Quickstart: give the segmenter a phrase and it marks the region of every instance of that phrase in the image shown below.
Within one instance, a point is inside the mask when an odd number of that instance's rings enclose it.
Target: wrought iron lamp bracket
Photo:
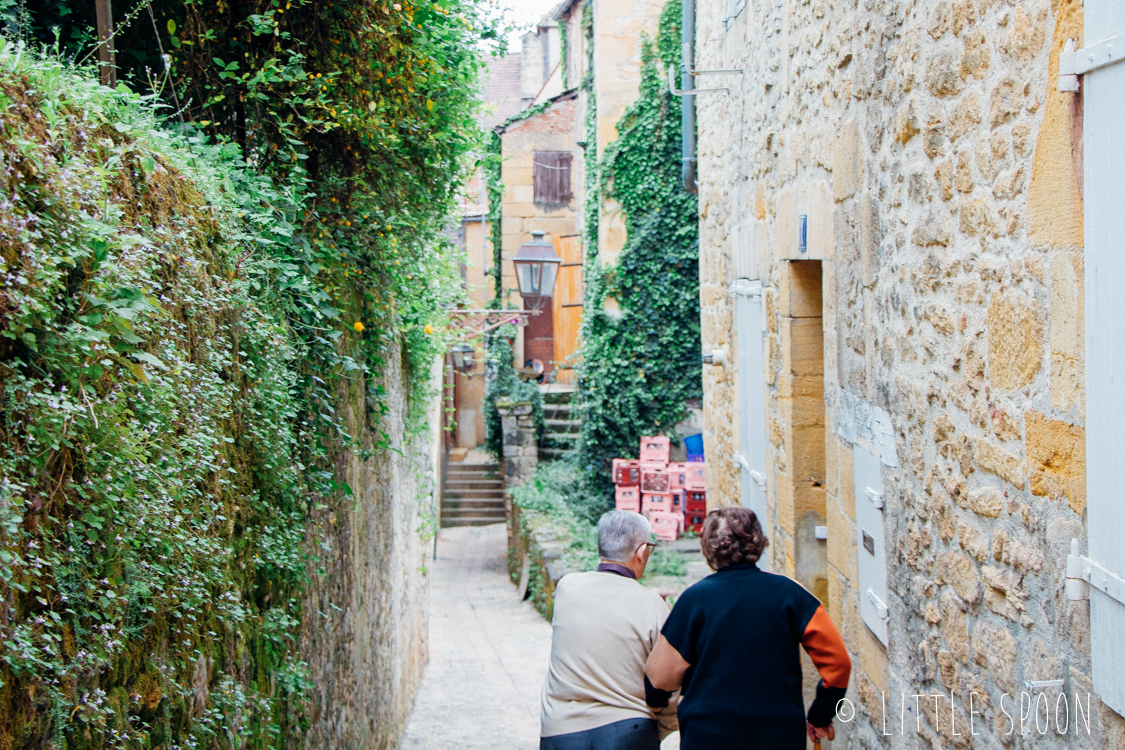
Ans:
[[[447,311],[453,326],[465,332],[462,338],[467,339],[478,337],[505,324],[512,324],[522,327],[527,327],[531,315],[540,315],[540,310],[457,309]]]

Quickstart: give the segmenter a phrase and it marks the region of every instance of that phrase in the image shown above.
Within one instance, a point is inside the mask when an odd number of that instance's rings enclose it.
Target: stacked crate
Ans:
[[[614,459],[612,468],[615,487],[616,509],[644,513],[651,522],[654,534],[659,539],[673,541],[688,528],[699,533],[706,513],[706,464],[698,462],[682,463],[669,463],[670,439],[663,436],[645,436],[640,441],[639,460]]]

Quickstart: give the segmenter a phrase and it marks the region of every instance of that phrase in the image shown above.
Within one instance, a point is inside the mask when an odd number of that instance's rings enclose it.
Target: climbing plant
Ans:
[[[17,36],[53,45],[47,55],[0,38],[0,501],[0,747],[262,748],[300,746],[305,728],[304,697],[309,686],[298,640],[303,586],[320,550],[317,521],[353,493],[335,472],[344,455],[409,449],[412,437],[424,434],[432,363],[446,346],[444,310],[462,300],[458,256],[442,233],[479,142],[474,91],[482,46],[494,37],[488,16],[469,0],[432,3],[190,2],[138,2],[117,18],[121,85],[115,91],[97,85],[91,68],[93,3],[29,0],[14,14],[0,2],[0,22]],[[400,371],[409,412],[406,441],[393,445],[384,416]]]
[[[697,198],[682,187],[680,171],[681,101],[669,93],[659,71],[678,62],[681,9],[680,0],[670,0],[663,9],[655,44],[645,40],[639,97],[617,124],[619,138],[608,146],[598,164],[588,167],[588,174],[597,175],[596,190],[586,190],[587,277],[579,384],[584,407],[579,460],[592,486],[610,501],[610,462],[613,457],[636,456],[640,436],[667,431],[687,416],[686,400],[701,397]],[[623,208],[628,238],[613,269],[600,267],[597,254],[597,213],[603,195],[617,200]],[[620,313],[610,315],[604,307],[607,297],[615,300]]]

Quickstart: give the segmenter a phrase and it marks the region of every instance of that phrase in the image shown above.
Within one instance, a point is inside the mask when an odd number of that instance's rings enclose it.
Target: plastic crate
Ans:
[[[618,510],[628,510],[636,512],[640,512],[640,494],[637,487],[632,487],[618,486],[615,490],[615,508]]]
[[[669,462],[670,446],[670,439],[665,436],[642,436],[640,443],[640,453],[639,457],[641,462],[657,462],[665,465]]]
[[[706,493],[702,491],[695,491],[689,490],[685,492],[684,500],[685,516],[685,528],[689,529],[697,533],[701,532],[703,523],[707,516],[706,499]]]
[[[648,514],[653,534],[658,539],[665,541],[676,541],[683,522],[682,515],[677,518],[677,514],[657,511],[653,511]]]
[[[690,454],[702,456],[704,453],[703,434],[699,433],[697,434],[685,436],[683,440],[686,452]]]
[[[689,491],[705,491],[707,488],[707,463],[686,463],[685,473],[684,488]]]
[[[701,514],[706,515],[706,493],[702,491],[692,491],[690,490],[685,492],[684,506],[686,514]]]
[[[667,468],[646,467],[642,469],[640,490],[644,493],[668,493],[671,489],[671,476]]]
[[[646,514],[656,511],[668,513],[672,512],[672,494],[642,494],[641,499],[641,513]]]
[[[640,462],[635,460],[615,458],[612,462],[612,473],[614,483],[619,486],[637,486],[640,481]]]
[[[684,513],[685,505],[684,500],[685,492],[681,489],[679,490],[672,490],[671,494],[672,496],[672,504],[673,512],[677,512],[682,515]]]
[[[685,456],[688,463],[700,463],[705,461],[704,454],[695,454],[689,453]]]
[[[668,470],[670,477],[670,483],[669,488],[672,492],[685,489],[685,484],[686,478],[685,474],[686,470],[685,468],[686,464],[681,462],[674,462],[668,464]]]

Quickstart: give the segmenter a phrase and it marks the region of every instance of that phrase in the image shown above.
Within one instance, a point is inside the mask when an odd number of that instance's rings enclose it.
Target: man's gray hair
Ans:
[[[649,541],[651,529],[648,519],[644,516],[633,511],[614,510],[604,514],[598,522],[598,545],[599,555],[602,559],[625,563],[630,560],[640,545]]]

